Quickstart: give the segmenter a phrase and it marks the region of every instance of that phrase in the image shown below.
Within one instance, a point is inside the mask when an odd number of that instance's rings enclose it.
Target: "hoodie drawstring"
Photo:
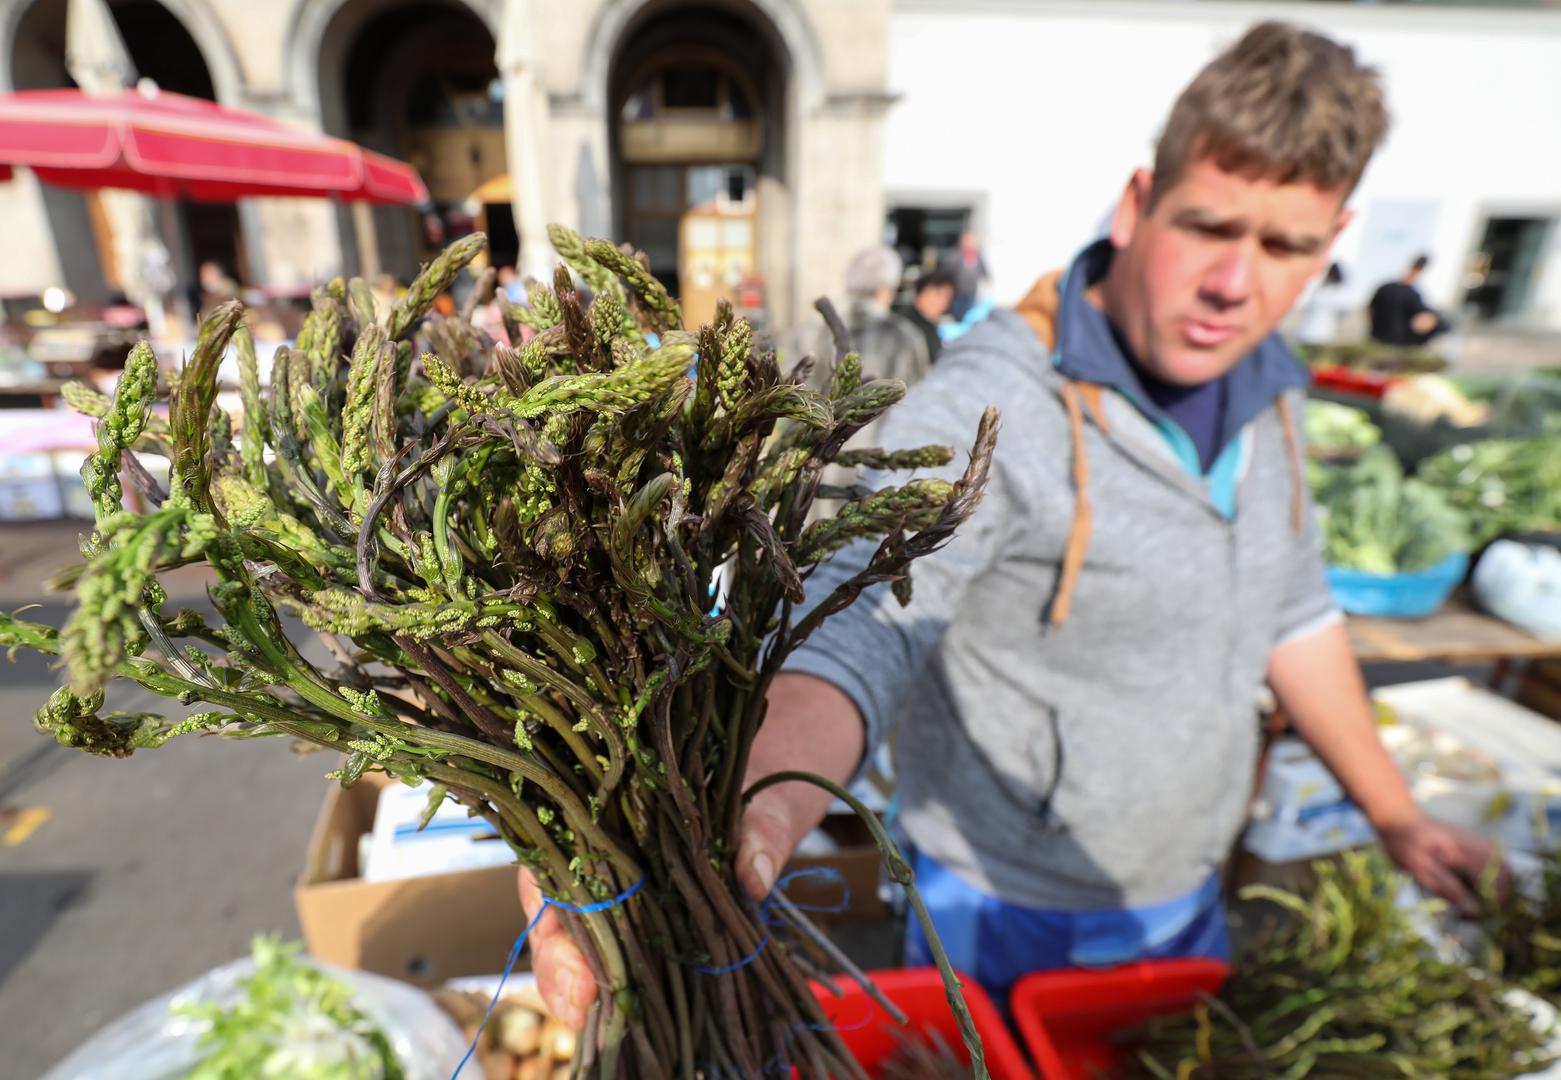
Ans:
[[[1088,472],[1081,388],[1071,380],[1065,378],[1062,383],[1062,399],[1068,416],[1072,459],[1072,478],[1075,491],[1075,507],[1061,566],[1061,572],[1054,596],[1047,615],[1047,622],[1054,627],[1061,627],[1070,613],[1074,590],[1085,559],[1093,524],[1093,512],[1088,493]],[[1099,408],[1098,387],[1091,387],[1096,393],[1093,411],[1098,421],[1103,419],[1103,413]]]
[[[1275,400],[1276,410],[1282,426],[1291,477],[1291,529],[1297,536],[1303,532],[1306,501],[1306,477],[1300,449],[1300,443],[1294,413],[1286,396],[1282,392]]]

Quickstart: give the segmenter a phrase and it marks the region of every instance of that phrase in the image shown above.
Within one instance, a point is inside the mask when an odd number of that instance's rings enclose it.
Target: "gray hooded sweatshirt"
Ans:
[[[1301,484],[1299,436],[1286,416],[1302,404],[1294,362],[1272,338],[1244,362],[1227,409],[1237,427],[1207,477],[1190,470],[1153,408],[1134,404],[1132,385],[1100,367],[1098,331],[1082,325],[1083,258],[1050,294],[1057,347],[1037,336],[1036,313],[1001,310],[955,343],[883,423],[882,444],[895,449],[933,443],[968,449],[983,408],[996,403],[1003,420],[985,499],[973,518],[947,547],[913,566],[914,600],[903,609],[882,585],[830,620],[788,662],[788,669],[820,676],[842,689],[861,710],[871,750],[892,736],[905,831],[924,852],[975,886],[1011,904],[1061,912],[1153,905],[1190,893],[1219,868],[1244,821],[1258,751],[1257,703],[1272,649],[1338,619],[1322,570],[1314,515]],[[1056,619],[1063,553],[1079,535],[1080,478],[1093,513],[1082,568],[1068,587],[1066,621]],[[806,583],[811,603],[865,565],[875,546],[865,541],[841,552]],[[1070,421],[1065,388],[1082,376],[1107,385]],[[905,481],[898,475],[871,477],[873,487]],[[957,477],[966,454],[939,474]]]

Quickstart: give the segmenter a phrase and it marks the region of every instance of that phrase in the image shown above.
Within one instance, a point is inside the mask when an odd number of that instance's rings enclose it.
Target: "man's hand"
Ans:
[[[1492,859],[1492,845],[1482,836],[1432,820],[1418,807],[1400,771],[1383,746],[1343,623],[1334,623],[1278,646],[1269,660],[1269,681],[1297,732],[1302,735],[1370,821],[1388,854],[1423,887],[1448,901],[1466,915],[1478,911],[1475,884]]]
[[[750,751],[745,788],[764,776],[790,769],[818,772],[840,783],[850,776],[865,752],[862,719],[850,697],[827,681],[804,674],[781,674],[770,687],[767,716]],[[822,819],[832,798],[826,791],[798,781],[768,787],[755,796],[742,817],[736,865],[739,881],[756,902],[767,897],[780,870],[804,835]],[[591,969],[554,910],[545,912],[529,938],[538,987],[552,1015],[577,1030],[584,1026],[586,1011],[598,992]],[[528,869],[520,872],[520,898],[529,921],[542,905],[542,895]]]
[[[779,785],[759,793],[743,816],[736,865],[740,882],[756,903],[767,897],[779,871],[811,824],[798,825],[798,815],[809,808],[796,806],[794,796],[811,794],[812,789],[787,792],[801,785]],[[590,966],[564,926],[556,909],[547,910],[528,937],[538,989],[553,1016],[576,1031],[584,1027],[587,1010],[598,990]],[[518,879],[521,903],[529,922],[542,904],[542,894],[530,871],[522,868]]]
[[[555,1018],[576,1031],[584,1027],[587,1009],[596,997],[596,983],[586,959],[570,937],[556,909],[548,909],[542,916],[528,938],[537,985],[549,1010]],[[520,900],[529,923],[543,904],[542,894],[529,869],[521,869],[519,876]]]
[[[1402,823],[1378,828],[1383,849],[1425,889],[1447,901],[1467,918],[1479,914],[1478,882],[1495,857],[1491,842],[1477,833],[1441,823],[1420,812]]]

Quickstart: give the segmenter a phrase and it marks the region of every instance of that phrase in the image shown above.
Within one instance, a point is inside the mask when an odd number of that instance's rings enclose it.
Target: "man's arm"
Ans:
[[[1476,907],[1473,885],[1493,857],[1490,843],[1481,836],[1434,821],[1417,806],[1399,770],[1380,740],[1366,690],[1342,621],[1280,643],[1270,656],[1268,680],[1293,727],[1309,744],[1372,824],[1388,854],[1423,886],[1469,913]]]

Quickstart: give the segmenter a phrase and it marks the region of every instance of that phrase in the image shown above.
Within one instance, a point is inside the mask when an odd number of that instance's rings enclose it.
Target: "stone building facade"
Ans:
[[[428,182],[435,206],[423,210],[342,206],[325,200],[256,198],[231,206],[124,207],[141,196],[45,190],[23,170],[0,190],[0,214],[12,241],[0,271],[0,294],[30,293],[55,284],[92,299],[134,274],[112,226],[131,212],[161,213],[183,274],[212,258],[247,283],[287,292],[341,272],[409,274],[441,237],[474,223],[494,237],[495,259],[535,274],[550,265],[544,227],[555,220],[589,233],[633,239],[688,291],[754,290],[772,316],[789,321],[802,299],[832,290],[849,255],[882,235],[883,207],[879,181],[891,0],[570,0],[106,0],[139,72],[160,85],[343,137],[413,162]],[[69,86],[63,57],[66,0],[0,0],[0,90]]]

